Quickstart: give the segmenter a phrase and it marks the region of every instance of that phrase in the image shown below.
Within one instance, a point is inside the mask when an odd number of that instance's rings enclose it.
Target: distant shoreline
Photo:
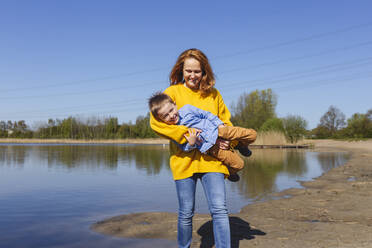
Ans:
[[[156,138],[134,139],[100,139],[88,140],[66,139],[29,139],[7,138],[0,138],[0,144],[140,144],[169,145],[169,139]],[[252,148],[264,149],[277,148],[281,149],[288,148],[310,148],[313,146],[310,144],[305,144],[302,142],[298,144],[257,144],[256,143],[249,146]]]
[[[88,140],[66,139],[28,139],[6,138],[0,138],[0,144],[145,144],[164,145],[168,145],[170,140],[159,138],[132,139],[102,139]],[[265,149],[270,148],[309,148],[312,146],[308,144],[299,143],[301,144],[253,144],[249,146],[252,148],[261,148]]]

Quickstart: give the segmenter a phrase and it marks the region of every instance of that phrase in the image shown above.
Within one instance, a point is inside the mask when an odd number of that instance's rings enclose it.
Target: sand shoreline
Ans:
[[[324,152],[331,151],[346,151],[351,152],[351,159],[344,165],[333,169],[312,181],[302,183],[304,189],[289,189],[277,194],[277,196],[288,195],[292,196],[245,206],[239,213],[230,215],[230,219],[232,235],[232,247],[313,247],[372,247],[372,148],[372,140],[355,142],[324,140],[312,140],[316,151]],[[176,236],[177,215],[174,213],[156,212],[140,213],[119,216],[99,222],[92,226],[92,229],[98,232],[118,237],[139,238],[155,238],[175,240]],[[213,243],[212,225],[210,216],[206,214],[196,214],[193,221],[194,227],[193,242],[192,247],[212,247]]]

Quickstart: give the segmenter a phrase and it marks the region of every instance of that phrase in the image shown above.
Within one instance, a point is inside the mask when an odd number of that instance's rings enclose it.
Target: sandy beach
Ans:
[[[354,142],[326,140],[311,140],[306,142],[314,144],[314,151],[324,152],[339,151],[351,152],[351,157],[345,165],[333,169],[312,181],[302,183],[303,189],[289,189],[275,195],[280,197],[279,199],[245,206],[239,213],[230,215],[230,221],[232,236],[232,247],[261,247],[265,248],[278,247],[346,247],[372,247],[372,140]],[[175,240],[177,231],[177,213],[151,212],[118,216],[93,224],[92,229],[97,232],[118,237],[164,239]],[[193,221],[194,234],[192,247],[214,247],[211,217],[206,214],[196,214]]]

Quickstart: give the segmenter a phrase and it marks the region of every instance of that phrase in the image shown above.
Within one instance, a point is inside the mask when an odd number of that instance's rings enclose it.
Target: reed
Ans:
[[[290,145],[289,141],[288,143],[285,136],[282,132],[276,131],[260,131],[262,132],[258,132],[256,141],[252,144],[255,145]]]

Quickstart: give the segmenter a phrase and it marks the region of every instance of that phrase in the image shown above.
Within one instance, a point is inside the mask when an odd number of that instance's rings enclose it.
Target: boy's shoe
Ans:
[[[237,146],[236,145],[235,149],[238,149],[241,154],[246,157],[247,157],[251,156],[252,152],[251,151],[248,147],[248,145],[243,145],[243,144],[239,142]]]
[[[229,175],[228,180],[232,182],[236,182],[240,180],[240,176],[236,173],[234,174],[230,174],[230,177]]]

